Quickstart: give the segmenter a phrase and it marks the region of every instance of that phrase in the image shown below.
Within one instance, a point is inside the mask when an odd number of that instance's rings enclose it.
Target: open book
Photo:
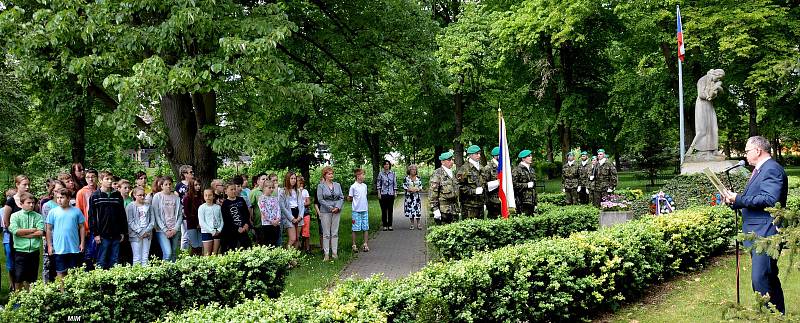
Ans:
[[[704,175],[705,174],[712,184],[718,191],[723,197],[726,196],[729,191],[722,182],[716,175],[716,174],[709,169],[710,168],[705,168],[703,171]]]

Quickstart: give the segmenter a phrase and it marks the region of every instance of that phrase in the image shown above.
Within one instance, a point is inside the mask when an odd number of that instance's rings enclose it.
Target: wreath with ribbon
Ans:
[[[651,214],[659,215],[664,214],[673,213],[676,209],[674,199],[670,195],[661,191],[651,196],[650,205],[649,209]]]

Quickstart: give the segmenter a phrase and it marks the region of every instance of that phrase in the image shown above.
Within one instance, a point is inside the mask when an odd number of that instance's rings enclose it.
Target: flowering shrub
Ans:
[[[630,210],[631,206],[631,202],[628,201],[627,198],[621,195],[611,194],[613,195],[608,195],[603,198],[600,204],[602,211],[625,211]]]

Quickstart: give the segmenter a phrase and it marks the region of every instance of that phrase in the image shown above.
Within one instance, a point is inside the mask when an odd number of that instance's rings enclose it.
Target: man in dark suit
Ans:
[[[782,206],[786,206],[788,187],[788,179],[783,167],[770,157],[770,142],[762,136],[755,136],[748,139],[745,149],[747,162],[755,168],[742,194],[727,192],[726,201],[733,209],[742,209],[743,219],[743,225],[742,229],[744,233],[752,232],[761,237],[766,237],[777,234],[777,227],[773,223],[773,218],[764,208],[775,206],[778,201]],[[778,274],[777,259],[773,259],[765,253],[757,253],[752,249],[752,287],[762,295],[769,294],[771,303],[781,312],[785,314],[784,296]],[[744,241],[745,247],[752,247],[752,241]]]

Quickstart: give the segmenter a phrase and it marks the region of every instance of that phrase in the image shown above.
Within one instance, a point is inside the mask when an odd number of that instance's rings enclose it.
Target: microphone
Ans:
[[[745,161],[743,160],[741,160],[735,165],[730,166],[723,170],[723,172],[727,173],[734,169],[739,167],[743,167],[745,165]]]

